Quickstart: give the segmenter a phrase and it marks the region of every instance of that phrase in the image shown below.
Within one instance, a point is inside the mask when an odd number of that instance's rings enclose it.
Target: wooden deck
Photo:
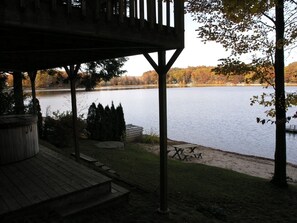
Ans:
[[[77,3],[70,0],[1,0],[0,5],[0,70],[13,70],[26,71],[50,68],[104,59],[154,52],[161,50],[179,49],[184,47],[184,2],[179,0],[167,1],[167,2],[155,0],[146,1],[142,0],[81,0]]]
[[[35,157],[19,162],[0,167],[0,221],[9,218],[16,216],[23,215],[24,213],[37,212],[37,210],[59,213],[64,216],[70,214],[95,206],[114,198],[118,196],[126,196],[128,191],[117,186],[112,186],[110,179],[103,175],[71,160],[41,145],[40,153]]]

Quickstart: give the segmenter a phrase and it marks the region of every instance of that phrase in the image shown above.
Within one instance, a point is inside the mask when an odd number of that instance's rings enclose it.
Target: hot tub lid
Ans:
[[[23,114],[21,115],[10,115],[0,116],[0,129],[13,128],[17,127],[30,125],[37,122],[37,116],[36,116],[29,114]]]

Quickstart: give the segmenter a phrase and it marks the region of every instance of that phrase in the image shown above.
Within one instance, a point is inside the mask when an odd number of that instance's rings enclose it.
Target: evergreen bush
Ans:
[[[90,137],[95,140],[102,141],[124,141],[125,137],[126,128],[123,110],[121,103],[116,109],[112,101],[111,107],[107,106],[104,108],[100,103],[96,106],[94,103],[89,107],[87,119],[87,129],[90,133]]]
[[[41,139],[43,135],[43,121],[40,104],[38,99],[36,97],[35,99],[36,111],[35,111],[38,118],[37,124],[38,130],[38,134]],[[33,98],[28,105],[28,113],[30,114],[34,114],[33,105]]]

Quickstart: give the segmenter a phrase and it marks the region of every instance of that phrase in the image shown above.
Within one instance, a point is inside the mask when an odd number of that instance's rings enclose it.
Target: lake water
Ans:
[[[250,107],[250,98],[254,95],[259,95],[263,92],[272,92],[272,89],[264,89],[260,87],[202,87],[196,88],[169,88],[167,92],[168,103],[167,107],[168,111],[168,138],[178,140],[194,143],[227,151],[270,158],[274,158],[275,136],[275,126],[270,124],[263,125],[256,123],[256,117],[265,118],[265,108],[255,105]],[[77,98],[78,112],[86,116],[88,108],[92,102],[108,105],[113,101],[116,107],[120,102],[122,104],[124,111],[126,123],[142,126],[145,133],[158,133],[158,125],[159,121],[158,110],[158,89],[133,89],[131,90],[110,90],[87,92],[77,92]],[[52,93],[39,97],[43,115],[49,114],[54,111],[60,110],[61,111],[71,110],[70,92],[62,92]],[[287,134],[287,158],[288,162],[297,163],[297,137],[293,134]],[[296,91],[297,87],[287,87],[286,91]],[[292,115],[296,108],[289,110],[288,115]],[[297,120],[293,120],[291,124],[296,124]]]

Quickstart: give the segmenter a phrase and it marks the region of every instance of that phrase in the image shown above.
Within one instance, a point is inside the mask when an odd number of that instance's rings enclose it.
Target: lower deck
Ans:
[[[39,154],[32,158],[19,162],[0,167],[0,220],[14,216],[21,216],[25,213],[44,211],[55,213],[70,214],[95,206],[99,204],[100,198],[104,202],[109,200],[107,195],[111,195],[111,199],[115,199],[117,192],[120,196],[128,194],[125,189],[113,186],[110,179],[103,175],[57,153],[41,145]]]

